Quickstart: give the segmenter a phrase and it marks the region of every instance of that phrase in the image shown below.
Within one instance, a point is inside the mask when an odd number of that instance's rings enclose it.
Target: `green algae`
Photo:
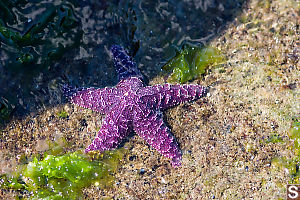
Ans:
[[[63,118],[67,118],[68,117],[68,113],[65,111],[63,110],[57,113],[57,115],[58,117]]]
[[[124,148],[112,151],[108,151],[102,154],[93,154],[95,155],[87,154],[83,154],[78,151],[57,156],[53,155],[47,155],[41,160],[35,157],[32,161],[22,168],[19,176],[15,175],[11,177],[4,175],[0,175],[0,188],[5,189],[10,189],[22,191],[28,191],[29,193],[28,199],[79,199],[82,195],[81,190],[85,187],[87,187],[93,184],[99,187],[111,187],[114,181],[113,173],[115,173],[125,152]]]
[[[0,188],[2,189],[6,189],[6,190],[10,189],[17,190],[25,189],[25,187],[24,183],[19,176],[17,177],[13,176],[9,177],[9,176],[5,174],[1,174],[3,175],[0,175]]]
[[[209,46],[203,47],[194,46],[185,44],[187,45],[183,45],[181,50],[176,52],[176,55],[167,62],[162,68],[165,71],[170,74],[168,78],[168,82],[175,82],[184,83],[193,79],[201,77],[205,73],[209,66],[217,65],[224,61],[224,55],[217,49]]]
[[[297,156],[300,157],[300,121],[296,120],[298,121],[293,122],[292,127],[289,133],[290,133],[289,136],[294,142],[294,151]]]
[[[58,137],[55,141],[49,140],[45,140],[45,144],[43,144],[48,146],[48,148],[44,154],[49,155],[56,155],[54,156],[62,155],[64,152],[65,148],[71,145],[65,138],[61,137],[59,139]],[[36,155],[40,157],[40,154],[38,154]]]
[[[266,143],[283,143],[283,141],[282,137],[278,134],[274,134],[270,136],[266,141]]]
[[[291,178],[290,183],[295,183],[299,184],[300,182],[300,172],[299,168],[300,164],[300,122],[297,120],[292,123],[292,126],[289,132],[289,136],[292,140],[294,144],[290,147],[292,151],[293,151],[295,156],[293,158],[289,159],[285,157],[277,157],[273,159],[272,160],[271,164],[277,168],[283,170],[281,169],[286,169],[289,173]]]

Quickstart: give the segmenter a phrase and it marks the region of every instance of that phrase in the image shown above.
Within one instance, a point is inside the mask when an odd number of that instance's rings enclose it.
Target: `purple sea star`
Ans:
[[[119,82],[115,87],[98,89],[96,88],[73,88],[69,86],[64,86],[64,93],[69,98],[70,102],[75,104],[84,108],[88,108],[106,115],[101,128],[97,136],[90,145],[86,148],[86,152],[94,150],[104,151],[116,148],[125,137],[133,130],[153,147],[163,155],[172,159],[172,166],[180,166],[182,155],[178,146],[168,127],[164,124],[161,111],[175,105],[188,101],[197,99],[206,95],[207,89],[199,85],[173,85],[167,84],[163,85],[147,86],[143,86],[143,78],[135,63],[123,48],[114,44],[111,49],[116,69],[118,73]]]

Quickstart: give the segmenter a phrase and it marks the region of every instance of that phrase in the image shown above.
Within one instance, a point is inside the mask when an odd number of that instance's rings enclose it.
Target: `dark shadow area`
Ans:
[[[177,1],[157,1],[153,0],[141,1],[108,1],[104,0],[96,1],[78,1],[74,0],[60,1],[48,1],[8,0],[4,1],[0,0],[0,113],[0,124],[7,122],[14,116],[19,117],[36,112],[47,107],[65,103],[66,99],[62,96],[61,85],[66,83],[71,85],[88,87],[90,86],[99,87],[114,86],[117,82],[117,77],[109,53],[110,45],[118,44],[126,48],[134,58],[145,77],[149,80],[161,72],[161,66],[175,53],[175,49],[186,43],[198,44],[207,43],[225,30],[227,25],[233,21],[242,11],[248,0],[199,0]]]

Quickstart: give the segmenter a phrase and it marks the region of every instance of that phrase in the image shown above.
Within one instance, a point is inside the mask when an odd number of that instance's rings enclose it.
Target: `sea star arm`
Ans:
[[[181,152],[177,144],[168,127],[163,123],[162,113],[158,112],[148,109],[143,108],[141,111],[139,107],[136,112],[135,116],[133,120],[133,127],[137,134],[145,140],[153,147],[159,152],[166,157],[172,159],[172,165],[175,167],[181,165],[181,159],[182,157]]]
[[[149,86],[142,88],[139,92],[141,97],[144,102],[148,102],[148,104],[154,106],[158,109],[166,109],[173,106],[177,105],[183,102],[195,100],[202,97],[206,95],[207,91],[207,88],[200,85],[191,84],[189,85],[176,85],[164,84],[166,85],[161,85]]]
[[[131,115],[130,107],[125,107],[124,108],[122,104],[116,104],[106,116],[104,120],[103,121],[102,126],[97,135],[91,144],[87,147],[85,151],[86,153],[90,151],[97,150],[101,152],[103,151],[112,149],[117,147],[125,137],[127,137],[130,132],[132,129],[132,124],[130,115]]]
[[[117,97],[117,93],[118,91],[114,88],[100,88],[102,89],[94,88],[74,88],[70,86],[66,85],[63,88],[64,95],[68,98],[70,102],[75,104],[81,107],[91,109],[95,111],[97,111],[103,114],[107,113],[112,105],[118,100]]]
[[[111,48],[111,52],[113,56],[114,64],[118,75],[119,81],[122,80],[123,80],[129,77],[137,77],[141,79],[143,79],[143,78],[140,72],[137,67],[136,63],[133,60],[128,54],[128,52],[122,47],[118,45],[113,45]]]

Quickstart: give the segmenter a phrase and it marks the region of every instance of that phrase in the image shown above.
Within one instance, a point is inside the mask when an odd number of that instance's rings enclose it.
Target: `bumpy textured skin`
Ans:
[[[177,144],[168,127],[164,124],[161,110],[177,105],[183,102],[195,100],[206,95],[207,91],[205,87],[198,85],[170,85],[170,84],[150,86],[144,86],[141,75],[135,64],[122,47],[114,45],[111,49],[117,71],[119,75],[120,81],[115,87],[99,89],[93,88],[73,88],[69,86],[63,86],[64,94],[69,98],[70,102],[82,107],[94,110],[106,115],[101,128],[97,136],[90,145],[86,148],[86,152],[94,150],[104,151],[116,148],[125,137],[133,130],[153,147],[163,155],[171,159],[173,167],[180,166],[182,154]]]
[[[141,74],[132,58],[128,55],[128,53],[125,49],[120,46],[116,45],[113,45],[111,48],[111,52],[113,55],[114,65],[117,72],[119,81],[120,81],[129,77],[137,77],[141,79],[142,81],[143,77],[142,74]]]

